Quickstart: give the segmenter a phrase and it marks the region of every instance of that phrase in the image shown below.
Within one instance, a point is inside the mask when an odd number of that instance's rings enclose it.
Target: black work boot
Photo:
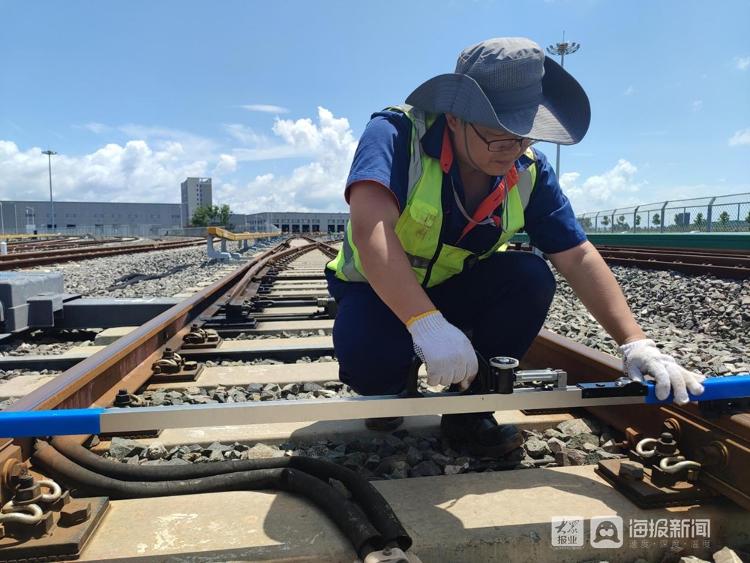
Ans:
[[[443,415],[441,419],[441,432],[454,450],[458,451],[464,449],[474,456],[481,457],[502,457],[522,445],[523,439],[517,427],[509,424],[499,425],[491,413],[468,413],[460,414]]]

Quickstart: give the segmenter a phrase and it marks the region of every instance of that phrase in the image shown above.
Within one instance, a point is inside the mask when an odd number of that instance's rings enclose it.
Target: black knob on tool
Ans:
[[[515,380],[515,369],[519,366],[519,362],[516,358],[498,356],[500,357],[492,357],[489,361],[491,372],[491,385],[495,393],[504,394],[511,394],[513,391],[513,387]]]

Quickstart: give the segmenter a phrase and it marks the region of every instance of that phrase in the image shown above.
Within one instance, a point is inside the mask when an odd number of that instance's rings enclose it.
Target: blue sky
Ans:
[[[552,0],[523,2],[185,2],[0,2],[0,18],[5,24],[0,40],[0,196],[4,199],[45,199],[48,190],[46,159],[38,153],[47,146],[60,153],[52,160],[57,199],[177,202],[179,182],[187,175],[213,176],[216,200],[240,211],[283,210],[346,210],[342,188],[357,140],[372,112],[403,99],[421,82],[437,74],[452,71],[460,49],[492,36],[527,36],[544,45],[559,41],[562,35],[583,45],[564,65],[582,83],[592,102],[592,125],[583,143],[562,149],[561,183],[579,212],[659,200],[750,191],[747,169],[750,158],[750,3],[745,1],[709,2],[621,2]],[[554,161],[554,146],[541,146]]]

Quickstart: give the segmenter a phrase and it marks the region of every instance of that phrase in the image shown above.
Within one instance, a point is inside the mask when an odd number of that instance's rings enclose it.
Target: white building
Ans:
[[[30,233],[60,233],[68,235],[79,235],[88,234],[104,236],[147,236],[158,235],[162,230],[178,228],[180,223],[180,205],[176,203],[79,202],[61,201],[54,201],[54,225],[49,201],[7,200],[0,202],[0,235]]]
[[[267,232],[279,230],[285,233],[344,232],[346,223],[349,217],[349,213],[301,212],[265,212],[261,213],[249,214],[245,216],[245,228],[250,231],[257,232]]]
[[[185,181],[181,183],[181,222],[182,226],[189,226],[195,211],[199,206],[212,206],[212,182],[211,178],[202,178],[188,177]]]

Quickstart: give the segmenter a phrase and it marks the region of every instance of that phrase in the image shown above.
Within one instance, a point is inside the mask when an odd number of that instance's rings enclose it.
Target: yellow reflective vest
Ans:
[[[389,107],[385,109],[403,112],[410,120],[412,124],[408,186],[406,204],[395,227],[395,231],[408,258],[419,283],[426,288],[436,286],[462,271],[467,260],[485,259],[494,253],[506,250],[509,239],[524,226],[524,211],[528,203],[536,181],[536,166],[535,162],[519,174],[517,184],[510,186],[505,202],[504,223],[498,239],[488,251],[479,255],[467,250],[447,244],[440,239],[444,217],[442,204],[443,172],[439,160],[424,153],[421,142],[423,136],[438,116],[405,105]],[[367,282],[358,251],[352,237],[351,219],[347,224],[343,244],[336,258],[326,264],[340,280],[353,282]],[[534,152],[529,148],[524,155],[535,161]]]

